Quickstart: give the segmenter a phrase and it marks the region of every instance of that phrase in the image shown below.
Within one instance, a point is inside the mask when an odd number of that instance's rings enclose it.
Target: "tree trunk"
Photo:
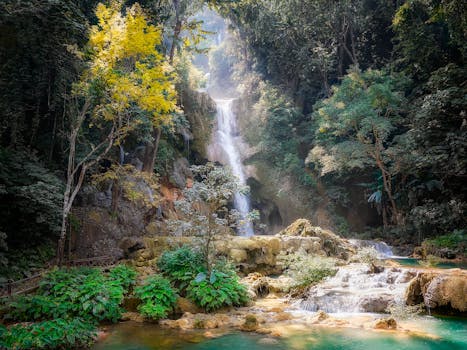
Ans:
[[[155,128],[153,131],[154,142],[147,142],[145,150],[144,158],[143,163],[143,171],[149,173],[153,173],[154,169],[155,161],[156,161],[158,148],[162,131],[161,128]]]
[[[173,64],[173,62],[175,51],[176,46],[181,32],[182,26],[182,22],[180,18],[180,5],[179,0],[173,0],[173,4],[175,12],[175,22],[174,31],[171,48],[170,50],[169,59],[170,64]]]
[[[174,28],[174,34],[173,38],[170,52],[169,59],[170,64],[173,64],[174,54],[175,56],[175,50],[181,31],[182,25],[181,21],[177,18],[177,20],[176,24]]]

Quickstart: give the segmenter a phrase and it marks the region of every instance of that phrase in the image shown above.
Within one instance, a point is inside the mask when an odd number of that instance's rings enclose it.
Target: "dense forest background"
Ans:
[[[331,215],[328,224],[344,235],[365,231],[372,237],[387,237],[404,242],[419,244],[424,238],[453,233],[464,237],[467,203],[465,187],[467,136],[466,94],[467,4],[460,0],[374,0],[308,1],[288,0],[162,1],[141,0],[136,10],[126,12],[136,1],[125,1],[119,4],[124,16],[142,14],[157,30],[150,56],[167,69],[161,78],[147,77],[136,64],[142,51],[136,54],[130,50],[150,50],[143,47],[129,49],[118,61],[117,76],[88,76],[86,94],[76,94],[76,88],[95,61],[97,46],[89,47],[92,28],[100,22],[95,11],[98,1],[46,0],[5,0],[0,5],[0,248],[2,269],[7,269],[23,255],[30,259],[47,259],[55,254],[55,245],[63,230],[64,194],[71,179],[72,184],[96,181],[96,175],[113,171],[106,180],[117,181],[122,149],[141,150],[141,171],[157,178],[149,181],[176,183],[170,176],[175,159],[184,154],[193,164],[206,161],[201,147],[207,138],[200,131],[196,115],[213,113],[206,102],[201,104],[196,92],[204,83],[202,74],[191,65],[192,56],[205,52],[210,30],[220,29],[216,23],[201,23],[194,15],[209,5],[230,21],[230,38],[209,54],[212,67],[212,80],[222,87],[229,76],[249,112],[241,121],[247,142],[258,151],[248,162],[265,164],[272,186],[287,175],[300,196],[289,201],[302,201],[312,212],[323,208]],[[114,84],[118,77],[137,74],[157,82],[166,103],[155,105],[130,92],[131,101],[115,106],[106,84]],[[73,133],[80,111],[83,126],[75,136],[77,172],[67,171]],[[103,151],[110,134],[114,138],[108,152],[99,157],[85,158],[95,150]],[[193,148],[186,150],[186,130],[194,135]],[[88,170],[81,180],[82,159],[90,161]],[[115,128],[126,131],[121,139],[112,134]],[[129,121],[135,122],[135,129],[121,129]],[[65,228],[74,224],[71,216],[65,218]],[[94,115],[104,116],[101,122],[96,122]]]

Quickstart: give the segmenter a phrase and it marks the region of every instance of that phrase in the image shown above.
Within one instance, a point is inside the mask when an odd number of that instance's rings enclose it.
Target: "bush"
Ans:
[[[319,282],[329,276],[334,276],[337,271],[336,266],[335,268],[336,263],[335,259],[325,257],[308,255],[306,252],[298,252],[296,253],[280,257],[283,265],[286,269],[286,274],[290,276],[294,281],[292,285],[293,288],[302,288]]]
[[[199,306],[203,308],[208,312],[213,311],[225,306],[240,306],[245,304],[248,300],[246,289],[243,285],[240,284],[235,271],[225,271],[213,270],[209,276],[201,272],[189,285],[187,291],[187,296]]]
[[[97,334],[95,326],[79,318],[67,320],[67,319],[58,318],[58,319],[27,325],[17,325],[13,326],[8,329],[4,327],[0,330],[0,347],[2,348],[19,350],[24,349],[51,349],[58,348],[67,349],[89,347],[93,342]]]
[[[70,303],[72,308],[69,313],[74,316],[94,319],[98,321],[109,320],[116,323],[121,316],[122,309],[118,306],[122,303],[125,291],[122,285],[112,279],[105,276],[99,269],[81,268],[74,268],[72,269],[57,269],[47,274],[40,284],[40,293],[54,300],[64,303]]]
[[[135,288],[135,295],[143,301],[138,307],[138,309],[143,316],[156,320],[167,317],[168,313],[173,310],[177,297],[175,292],[170,285],[170,281],[158,275],[147,278],[144,284]]]
[[[425,249],[433,247],[434,248],[442,248],[457,249],[463,246],[465,250],[467,246],[467,235],[464,230],[456,230],[450,234],[441,236],[431,239],[427,239],[422,243]]]
[[[109,275],[110,280],[112,280],[123,287],[126,294],[130,287],[136,283],[137,272],[131,267],[122,264],[117,266],[110,270]]]
[[[172,251],[167,251],[162,255],[157,264],[160,270],[179,290],[183,292],[191,281],[195,278],[195,276],[203,270],[204,263],[202,255],[198,252],[186,246],[180,248]]]
[[[124,266],[118,266],[111,271],[107,277],[98,269],[85,268],[57,269],[46,274],[40,283],[37,295],[23,296],[13,300],[4,307],[8,319],[16,321],[45,320],[55,318],[79,317],[94,322],[108,320],[116,323],[121,316],[122,309],[120,305],[129,286],[133,284],[136,276],[134,271]]]

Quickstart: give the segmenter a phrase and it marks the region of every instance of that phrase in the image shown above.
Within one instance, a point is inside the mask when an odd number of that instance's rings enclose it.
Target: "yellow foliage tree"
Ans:
[[[162,38],[161,29],[148,23],[141,7],[137,4],[127,9],[122,16],[121,2],[115,1],[108,6],[101,4],[97,5],[96,14],[99,23],[91,28],[88,46],[88,68],[84,71],[80,82],[75,86],[73,107],[70,116],[69,151],[66,187],[64,197],[62,225],[57,254],[59,264],[63,259],[67,222],[73,202],[82,185],[86,171],[100,160],[114,145],[119,144],[126,134],[140,123],[139,114],[134,112],[135,107],[148,115],[155,133],[154,145],[145,148],[151,149],[150,172],[152,173],[160,132],[160,127],[171,123],[171,115],[176,109],[176,94],[174,86],[174,73],[162,54],[157,49],[161,44]],[[76,152],[77,139],[86,119],[91,127],[96,127],[100,131],[102,142],[96,146],[92,146],[90,151],[77,161]]]

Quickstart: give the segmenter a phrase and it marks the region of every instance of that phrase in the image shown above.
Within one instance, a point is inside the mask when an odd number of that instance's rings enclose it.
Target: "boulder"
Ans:
[[[319,243],[319,249],[324,252],[326,256],[331,256],[346,260],[350,257],[350,255],[355,253],[354,247],[346,240],[340,237],[331,231],[317,226],[313,226],[309,220],[305,219],[298,219],[278,234],[279,236],[298,237],[309,237],[314,238],[313,242]],[[312,249],[316,251],[317,246]]]
[[[251,332],[255,331],[259,328],[259,324],[258,320],[255,315],[251,314],[247,314],[249,315],[246,315],[244,321],[240,327],[241,330],[244,331]]]
[[[419,304],[422,302],[428,307],[442,313],[465,313],[467,310],[467,272],[459,270],[453,270],[446,272],[421,272],[414,278],[410,282],[405,294],[406,304],[411,305]]]
[[[382,295],[368,296],[361,300],[359,304],[360,307],[363,312],[380,313],[385,313],[390,304],[394,302],[394,296],[390,294],[380,294]]]
[[[397,323],[394,318],[387,318],[383,319],[379,319],[375,321],[374,325],[374,329],[390,330],[394,330],[397,329]]]
[[[181,313],[190,313],[194,314],[203,312],[203,310],[201,309],[188,299],[181,297],[180,296],[177,300],[175,308],[176,312]]]

